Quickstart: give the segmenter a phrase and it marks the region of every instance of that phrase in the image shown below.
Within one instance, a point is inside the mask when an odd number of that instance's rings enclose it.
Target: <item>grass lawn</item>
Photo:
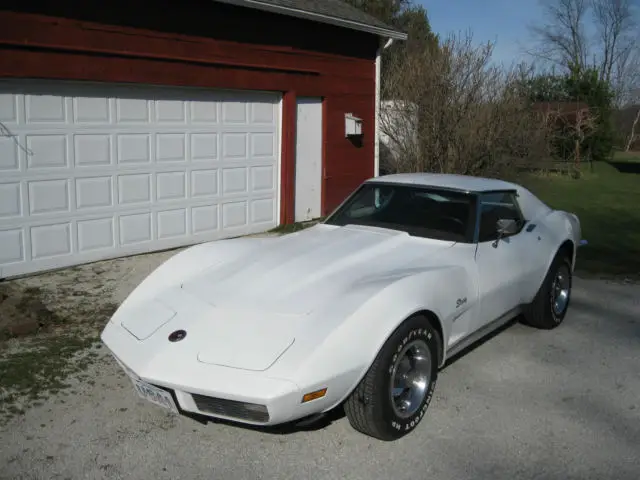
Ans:
[[[640,152],[620,152],[615,153],[613,160],[615,162],[623,162],[640,163]]]
[[[583,238],[588,239],[589,245],[579,249],[577,265],[578,274],[589,274],[601,277],[621,276],[640,280],[640,173],[622,173],[610,163],[594,163],[594,169],[592,173],[588,165],[583,166],[584,176],[578,180],[558,175],[538,175],[528,174],[518,180],[553,208],[569,211],[579,216],[583,231]],[[640,162],[640,154],[615,157],[614,162]]]

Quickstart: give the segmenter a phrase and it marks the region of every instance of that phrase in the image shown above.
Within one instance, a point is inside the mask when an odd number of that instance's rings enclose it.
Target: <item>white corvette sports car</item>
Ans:
[[[551,209],[522,186],[497,180],[453,175],[425,174],[396,174],[367,180],[323,222],[293,234],[267,238],[239,238],[200,244],[176,254],[147,277],[121,305],[102,332],[102,340],[132,380],[139,396],[179,413],[191,413],[255,425],[271,425],[314,418],[342,404],[354,429],[382,440],[395,440],[416,428],[426,411],[435,387],[438,370],[454,354],[520,314],[527,324],[548,330],[560,325],[568,309],[577,247],[582,244],[579,218],[570,213]]]

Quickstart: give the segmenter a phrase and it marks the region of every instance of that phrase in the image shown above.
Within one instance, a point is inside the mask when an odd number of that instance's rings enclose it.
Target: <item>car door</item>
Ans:
[[[527,252],[536,246],[531,242],[533,237],[524,230],[525,220],[518,205],[516,193],[506,191],[480,194],[476,253],[475,257],[479,281],[478,290],[480,306],[473,330],[480,328],[519,306],[522,302],[524,291],[524,283],[527,273]],[[515,233],[502,236],[498,235],[497,222],[501,219],[516,220],[518,228]]]

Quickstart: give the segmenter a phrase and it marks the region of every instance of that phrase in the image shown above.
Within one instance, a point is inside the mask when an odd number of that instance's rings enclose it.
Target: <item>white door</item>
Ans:
[[[268,230],[278,224],[280,96],[270,93],[56,82],[1,81],[0,86],[0,194],[0,278],[9,276]]]
[[[498,235],[496,226],[498,219],[512,219],[520,222],[520,230],[524,222],[514,194],[509,192],[485,193],[480,196],[481,208],[479,238],[476,254],[476,260],[480,278],[479,283],[480,311],[472,330],[479,328],[499,318],[522,304],[524,289],[524,281],[530,273],[528,257],[535,246],[533,236],[522,230],[515,234],[504,237],[497,241]]]
[[[295,168],[295,221],[307,221],[321,216],[322,163],[322,99],[313,97],[299,97],[297,101],[296,161]]]

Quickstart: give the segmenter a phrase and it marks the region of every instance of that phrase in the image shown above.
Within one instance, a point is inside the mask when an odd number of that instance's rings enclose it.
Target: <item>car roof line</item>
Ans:
[[[447,191],[451,191],[469,194],[476,194],[509,193],[517,193],[517,188],[503,188],[484,190],[472,190],[445,186],[434,184],[403,182],[378,180],[370,179],[364,183],[371,184],[393,186],[399,186],[421,188],[432,188]]]

